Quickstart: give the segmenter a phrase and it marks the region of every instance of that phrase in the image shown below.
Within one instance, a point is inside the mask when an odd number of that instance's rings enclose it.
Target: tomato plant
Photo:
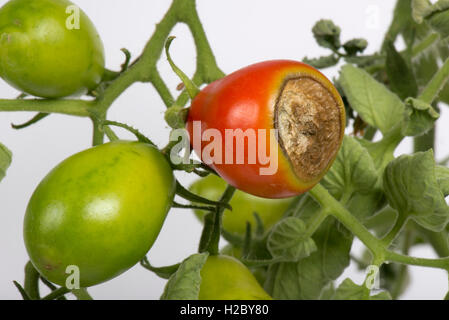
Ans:
[[[159,234],[174,195],[174,178],[168,162],[156,148],[143,143],[122,141],[105,144],[76,154],[65,160],[50,172],[41,182],[32,196],[27,209],[24,225],[24,236],[27,249],[34,266],[49,280],[62,286],[66,284],[67,266],[78,266],[80,274],[80,286],[87,287],[108,280],[127,270],[141,260],[149,250]]]
[[[32,95],[49,98],[53,98],[84,94],[89,90],[93,90],[100,82],[103,75],[105,62],[103,44],[93,24],[83,11],[67,0],[12,0],[0,9],[0,76],[19,90]],[[73,18],[69,17],[65,11],[73,9]]]
[[[25,214],[23,236],[30,261],[26,264],[24,284],[13,282],[24,300],[65,299],[70,292],[80,299],[92,299],[86,288],[116,277],[140,261],[141,266],[167,281],[161,299],[185,300],[204,299],[365,299],[398,299],[407,290],[409,266],[429,267],[449,271],[449,205],[449,178],[448,159],[436,160],[433,150],[441,139],[435,130],[443,105],[449,103],[449,52],[447,48],[449,10],[446,1],[398,0],[391,25],[379,50],[366,55],[367,40],[357,38],[341,41],[341,29],[330,20],[320,20],[311,28],[314,39],[328,52],[320,57],[295,60],[269,60],[249,65],[226,75],[219,67],[200,20],[194,0],[174,0],[140,55],[132,61],[130,52],[124,48],[125,61],[116,71],[105,68],[101,38],[85,14],[67,0],[10,0],[0,11],[0,76],[23,93],[16,99],[0,99],[0,112],[32,111],[38,114],[15,129],[27,128],[54,113],[88,119],[93,125],[92,147],[64,160],[42,179],[31,197]],[[134,83],[152,84],[167,109],[164,120],[173,129],[164,146],[157,146],[152,140],[128,124],[110,119],[109,108]],[[195,211],[204,221],[197,250],[177,264],[154,267],[151,249],[171,208]],[[180,22],[191,30],[197,52],[196,69],[191,80],[170,57],[171,31]],[[174,97],[157,68],[163,52],[173,71],[182,81],[179,97]],[[363,282],[340,278],[352,260],[366,273]],[[12,152],[0,143],[0,179],[4,178],[12,160]],[[410,254],[419,245],[432,246],[438,258],[421,258]],[[399,155],[398,145],[407,139],[414,141],[413,153]],[[179,172],[200,177],[189,189],[183,186]],[[331,81],[320,71],[332,66],[341,70]],[[132,134],[136,141],[123,141],[117,127]],[[358,238],[366,250],[363,254],[353,249],[353,239]],[[176,247],[183,238],[172,237],[166,247]],[[41,282],[51,290],[45,297],[40,290]],[[298,29],[303,27],[300,19],[292,21]],[[43,99],[23,99],[28,93]]]

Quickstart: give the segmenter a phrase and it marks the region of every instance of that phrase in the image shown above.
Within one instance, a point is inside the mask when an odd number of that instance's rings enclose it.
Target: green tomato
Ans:
[[[55,98],[73,95],[81,95],[94,88],[100,83],[104,70],[105,61],[103,44],[94,26],[87,16],[71,2],[66,0],[11,0],[0,9],[0,76],[11,85],[22,91],[32,95],[48,98]]]
[[[220,254],[230,256],[240,260],[242,259],[242,248],[238,247],[235,246],[231,244],[228,244],[220,250]],[[259,283],[263,286],[266,280],[267,276],[267,267],[252,267],[254,268],[249,268],[250,271],[254,276]]]
[[[201,282],[199,296],[199,300],[270,300],[272,299],[264,290],[249,270],[238,260],[232,257],[223,255],[217,256],[209,256],[200,273],[201,277]]]
[[[250,222],[254,231],[256,225],[254,214],[256,212],[261,219],[265,228],[268,229],[281,219],[284,213],[293,200],[291,199],[267,199],[251,195],[242,191],[237,190],[230,202],[233,210],[225,210],[223,217],[223,228],[228,232],[240,235],[244,235],[246,230],[246,222]],[[190,191],[208,199],[215,200],[219,200],[226,187],[225,181],[218,177],[212,174],[197,181],[190,186]],[[201,220],[205,213],[200,210],[195,210],[196,214]]]
[[[34,192],[29,202],[24,221],[24,241],[32,263],[45,278],[59,285],[64,286],[69,275],[67,270],[68,266],[76,266],[79,271],[81,287],[92,286],[115,277],[130,268],[143,258],[152,246],[160,231],[172,202],[175,190],[175,179],[170,166],[163,155],[155,147],[139,142],[119,141],[98,146],[73,155],[58,165],[43,179]]]

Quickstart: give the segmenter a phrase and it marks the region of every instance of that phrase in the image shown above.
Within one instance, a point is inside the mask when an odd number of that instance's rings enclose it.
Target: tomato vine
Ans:
[[[256,228],[248,222],[244,236],[229,233],[223,229],[223,215],[237,189],[228,184],[219,199],[209,199],[193,193],[176,181],[176,194],[192,204],[184,204],[173,201],[171,207],[206,211],[198,252],[181,263],[165,267],[153,267],[146,257],[140,262],[142,266],[169,281],[164,297],[179,297],[174,289],[184,274],[192,269],[191,279],[198,281],[199,271],[210,256],[220,255],[219,242],[222,236],[236,247],[242,248],[240,259],[249,269],[269,272],[265,286],[275,298],[288,298],[292,295],[276,288],[278,271],[311,256],[318,248],[320,235],[337,230],[339,239],[348,231],[351,235],[342,240],[343,251],[352,244],[352,236],[359,238],[372,255],[367,264],[379,268],[390,263],[443,269],[449,273],[449,248],[445,226],[449,220],[449,209],[441,201],[447,194],[436,187],[436,164],[431,150],[435,144],[434,127],[438,116],[436,105],[442,100],[440,95],[449,78],[449,53],[442,61],[441,67],[419,87],[413,73],[408,69],[413,60],[442,42],[448,36],[431,23],[442,9],[438,7],[422,13],[412,4],[419,1],[398,0],[394,18],[404,17],[405,7],[410,20],[412,9],[415,17],[420,14],[430,25],[426,37],[409,39],[406,50],[397,53],[393,43],[403,32],[406,23],[393,22],[385,37],[383,47],[376,55],[362,56],[367,44],[363,39],[353,39],[341,45],[339,28],[328,20],[318,21],[313,31],[319,45],[330,50],[331,55],[305,61],[318,68],[327,68],[344,59],[348,64],[343,67],[337,83],[355,127],[357,122],[366,131],[359,137],[356,132],[361,128],[354,128],[356,137],[346,136],[336,164],[324,179],[306,194],[296,198],[283,219],[270,230],[264,230],[260,217],[255,214]],[[0,99],[0,112],[31,111],[39,113],[34,118],[15,129],[30,125],[53,113],[89,118],[93,124],[92,146],[103,145],[105,134],[110,141],[120,140],[111,127],[124,128],[134,134],[139,141],[156,146],[137,130],[121,123],[108,120],[108,111],[116,99],[133,84],[139,82],[152,84],[167,108],[178,107],[167,121],[173,123],[173,127],[182,126],[186,120],[185,104],[199,92],[197,88],[226,76],[217,63],[199,18],[194,0],[174,0],[140,55],[131,63],[129,51],[123,50],[126,60],[118,72],[107,70],[99,87],[90,93],[91,98],[58,100],[21,98],[15,99]],[[69,291],[79,299],[93,299],[85,288],[70,290],[64,287],[57,287],[45,280],[29,262],[25,268],[25,281],[23,286],[14,282],[24,299],[62,300]],[[196,70],[191,80],[186,79],[170,58],[168,50],[171,41],[170,32],[179,23],[184,23],[191,31],[197,52]],[[428,164],[431,177],[421,177],[416,183],[429,184],[433,189],[432,207],[424,208],[413,201],[413,193],[399,183],[396,175],[409,173],[418,162]],[[409,256],[410,241],[406,241],[400,253],[392,245],[411,223],[428,241],[441,257],[432,259]],[[165,50],[171,66],[184,82],[185,88],[177,98],[173,96],[155,66]],[[396,213],[396,217],[382,237],[376,236],[367,226],[386,206]],[[345,289],[364,299],[372,298],[370,289],[365,284],[369,276],[360,286],[350,281],[344,281],[342,290],[336,289],[333,297],[339,297]],[[173,170],[182,170],[202,176],[217,173],[205,164],[193,162],[181,165],[171,164]],[[405,137],[414,137],[415,155],[394,158],[394,150]],[[363,203],[366,196],[374,208],[367,209],[366,217],[357,215],[351,206]],[[391,110],[372,110],[374,94]],[[39,292],[39,283],[42,279],[52,292],[41,298]],[[169,143],[161,152],[168,159],[173,144]],[[391,62],[404,69],[395,73],[390,70]],[[382,133],[382,139],[375,142],[371,141],[378,130]],[[449,177],[447,168],[441,169],[445,180]],[[198,297],[198,292],[191,292],[188,297]],[[286,247],[282,247],[282,241],[292,241]],[[391,294],[396,298],[399,294],[398,289]],[[321,293],[312,296],[319,297]]]

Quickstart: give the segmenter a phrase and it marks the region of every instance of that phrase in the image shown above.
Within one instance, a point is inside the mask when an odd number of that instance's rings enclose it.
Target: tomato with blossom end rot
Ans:
[[[300,62],[288,60],[273,60],[250,65],[208,85],[192,101],[186,125],[192,147],[203,161],[218,172],[221,177],[234,187],[251,194],[267,198],[283,198],[298,195],[312,188],[322,178],[333,163],[343,139],[345,124],[344,104],[336,88],[322,73],[310,66]]]

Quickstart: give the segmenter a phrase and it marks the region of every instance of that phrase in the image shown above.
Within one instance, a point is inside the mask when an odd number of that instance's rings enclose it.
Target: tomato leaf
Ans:
[[[440,187],[440,189],[445,197],[449,195],[449,168],[442,166],[437,165],[435,168],[435,172],[437,181]]]
[[[285,259],[285,261],[297,261],[308,256],[317,249],[316,245],[312,239],[306,235],[307,231],[307,225],[301,219],[294,217],[287,217],[276,224],[273,228],[268,238],[267,246],[269,251],[274,259]]]
[[[11,151],[2,144],[0,142],[0,181],[5,177],[7,169],[8,169],[11,163],[12,159],[12,155]]]
[[[201,281],[201,277],[200,272],[208,257],[208,253],[202,253],[200,254],[193,254],[182,262],[177,271],[177,272],[172,275],[166,285],[164,292],[161,297],[161,300],[198,300]]]
[[[313,34],[318,44],[323,47],[328,48],[332,50],[336,50],[341,47],[340,38],[341,29],[337,26],[330,20],[321,20],[316,23],[312,29]]]
[[[153,272],[160,277],[164,279],[168,279],[179,269],[180,263],[168,266],[160,267],[155,267],[151,265],[147,257],[144,257],[140,262],[141,265],[148,270],[152,271]]]
[[[383,195],[379,185],[380,177],[373,160],[368,151],[354,138],[345,135],[342,146],[335,161],[331,168],[322,181],[323,186],[337,199],[345,198],[349,199],[346,205],[349,210],[358,218],[362,221],[376,212],[383,199]]]
[[[335,218],[327,218],[320,226],[312,237],[318,249],[308,257],[304,258],[297,262],[283,262],[270,265],[265,285],[265,289],[271,294],[274,299],[317,299],[320,295],[324,287],[341,275],[341,274],[349,264],[350,260],[349,254],[352,244],[353,237],[342,233]],[[302,199],[297,214],[299,218],[303,219],[307,222],[306,218],[316,214],[320,207],[311,197],[307,196]]]
[[[370,300],[390,300],[392,299],[390,295],[387,291],[384,291],[375,295],[366,297],[366,288],[365,288],[354,283],[351,279],[347,278],[340,285],[336,290],[334,295],[332,299],[335,300],[366,300],[367,297],[369,301]]]
[[[367,48],[368,44],[368,42],[364,39],[360,38],[356,38],[348,41],[343,44],[343,47],[346,53],[351,56],[358,54],[356,53],[361,53]]]
[[[392,128],[403,120],[404,105],[397,95],[388,90],[385,86],[376,80],[364,70],[348,64],[342,67],[340,78],[340,83],[349,102],[352,108],[357,111],[361,118],[370,125],[379,129],[384,135],[393,129]]]
[[[394,160],[387,166],[384,174],[383,183],[386,196],[391,206],[401,214],[405,214],[410,216],[419,224],[423,227],[436,232],[443,230],[449,219],[449,207],[446,203],[435,174],[435,163],[432,150],[425,152],[420,152],[413,155],[403,155]]]
[[[322,183],[326,188],[335,198],[340,199],[344,193],[348,192],[351,194],[356,191],[362,193],[369,193],[375,186],[379,178],[374,162],[367,150],[354,138],[345,135],[342,145],[335,161],[331,168],[323,180]]]
[[[18,290],[21,295],[23,300],[32,300],[31,298],[25,290],[17,281],[13,281],[13,283]]]
[[[395,93],[402,99],[416,96],[418,92],[418,88],[416,80],[412,70],[409,65],[400,53],[398,53],[393,43],[388,41],[386,44],[386,71],[389,81],[390,86]]]
[[[424,134],[434,127],[434,123],[439,117],[439,113],[429,104],[417,99],[411,98],[407,98],[405,106],[406,106],[406,110],[404,114],[404,121],[402,129],[402,134],[405,136],[418,136]]]

